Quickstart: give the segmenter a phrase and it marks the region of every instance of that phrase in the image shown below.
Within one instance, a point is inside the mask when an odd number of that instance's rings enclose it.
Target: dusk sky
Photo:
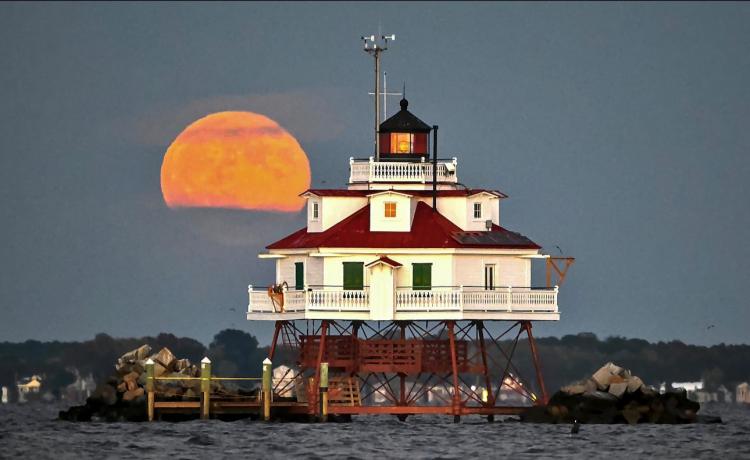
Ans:
[[[460,181],[470,186],[498,189],[511,196],[501,204],[501,225],[529,236],[552,254],[574,255],[577,260],[560,292],[560,322],[534,325],[538,337],[582,332],[704,344],[749,342],[750,229],[750,3],[581,3],[499,3],[59,4],[0,4],[0,341],[88,339],[101,332],[120,337],[168,332],[209,342],[215,332],[230,327],[246,330],[268,344],[274,325],[244,320],[248,284],[267,285],[273,279],[274,263],[256,258],[264,246],[304,226],[303,213],[215,209],[171,209],[164,204],[159,174],[166,150],[185,127],[208,114],[229,110],[250,111],[270,117],[293,135],[309,158],[313,187],[345,187],[349,157],[368,157],[372,151],[372,59],[362,51],[361,34],[396,33],[396,40],[382,59],[391,90],[406,84],[410,110],[429,124],[440,125],[440,157],[457,157]],[[544,284],[543,271],[535,270],[535,285]],[[397,99],[389,100],[389,113],[398,108]]]

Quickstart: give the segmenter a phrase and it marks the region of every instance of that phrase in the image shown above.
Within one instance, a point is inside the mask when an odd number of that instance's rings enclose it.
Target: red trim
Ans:
[[[367,267],[369,267],[379,263],[383,263],[388,265],[394,268],[402,267],[403,265],[400,263],[386,256],[380,256],[379,258],[365,265]]]
[[[521,249],[540,249],[541,247],[532,242],[528,244],[481,245],[477,244],[465,245],[458,242],[451,235],[462,230],[438,212],[433,212],[432,207],[423,202],[418,201],[410,232],[370,232],[370,206],[368,205],[357,211],[345,219],[323,232],[309,232],[304,228],[268,246],[267,249],[294,249],[327,247],[332,248],[498,248]],[[496,224],[492,229],[493,232],[509,232]]]

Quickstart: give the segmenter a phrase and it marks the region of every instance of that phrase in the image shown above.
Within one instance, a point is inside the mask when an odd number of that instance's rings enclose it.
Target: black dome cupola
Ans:
[[[380,160],[420,160],[429,156],[429,134],[432,128],[407,110],[409,102],[403,98],[400,102],[401,110],[380,124],[379,128]]]

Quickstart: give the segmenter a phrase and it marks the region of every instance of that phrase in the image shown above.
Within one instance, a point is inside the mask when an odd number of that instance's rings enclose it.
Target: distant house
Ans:
[[[719,401],[719,397],[717,393],[704,390],[704,381],[697,381],[695,382],[673,382],[670,386],[674,389],[683,389],[687,392],[688,398],[697,402],[702,403]]]
[[[37,375],[33,375],[33,376],[29,378],[25,378],[19,383],[17,383],[17,387],[19,396],[19,402],[26,402],[28,396],[39,393],[41,389],[41,377]]]
[[[744,403],[745,404],[750,404],[750,384],[747,382],[743,382],[736,387],[736,399],[735,399],[738,404]]]

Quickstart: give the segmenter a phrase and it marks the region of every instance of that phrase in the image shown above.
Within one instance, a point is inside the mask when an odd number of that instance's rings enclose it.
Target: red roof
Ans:
[[[524,236],[494,225],[490,232],[480,232],[498,237],[487,243],[473,241],[469,244],[460,242],[461,236],[466,233],[438,212],[433,212],[432,207],[423,202],[419,202],[416,208],[411,230],[407,232],[370,232],[370,205],[365,206],[337,224],[322,232],[308,232],[306,227],[268,246],[267,249],[296,249],[325,247],[330,248],[492,248],[541,249],[538,245]]]
[[[403,265],[400,263],[386,256],[382,255],[379,258],[365,265],[368,267],[379,263],[383,263],[388,265],[394,268],[402,267]]]
[[[300,195],[309,193],[317,196],[350,197],[365,197],[373,194],[390,191],[401,193],[412,196],[427,197],[432,196],[432,190],[375,190],[353,189],[310,189]],[[507,195],[497,190],[479,189],[450,189],[446,190],[437,190],[438,197],[449,197],[472,196],[484,192],[499,196],[501,198],[507,198]]]

